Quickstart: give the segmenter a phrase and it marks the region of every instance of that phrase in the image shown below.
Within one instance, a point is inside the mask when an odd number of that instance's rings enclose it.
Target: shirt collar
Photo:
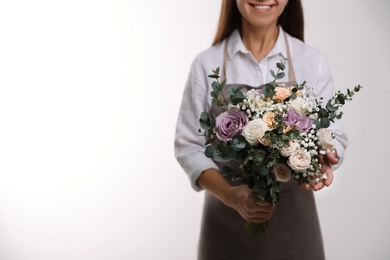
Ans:
[[[237,53],[240,52],[245,54],[249,54],[250,52],[245,46],[242,41],[239,31],[237,29],[232,32],[233,33],[229,36],[227,49],[228,53],[228,57],[231,61]],[[282,58],[287,58],[286,44],[284,31],[283,30],[281,26],[279,26],[279,32],[276,43],[266,57],[267,58],[272,57],[277,55],[281,55],[284,57]]]

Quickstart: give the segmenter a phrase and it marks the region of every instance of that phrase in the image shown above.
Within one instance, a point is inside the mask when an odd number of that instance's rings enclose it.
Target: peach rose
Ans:
[[[279,164],[274,165],[273,170],[274,175],[275,173],[276,179],[277,181],[282,182],[288,182],[291,178],[291,172],[290,168],[286,165],[282,163],[277,163]]]
[[[289,89],[282,85],[280,86],[275,88],[276,93],[275,94],[273,98],[276,102],[282,102],[291,95],[291,93]]]
[[[276,113],[270,112],[265,112],[262,117],[263,121],[267,124],[270,129],[273,129],[273,124],[275,123],[275,119],[274,121],[276,115],[274,114]]]

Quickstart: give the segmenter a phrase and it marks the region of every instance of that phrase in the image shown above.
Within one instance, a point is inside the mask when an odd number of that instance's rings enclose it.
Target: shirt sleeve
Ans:
[[[186,85],[184,91],[178,117],[176,128],[176,132],[174,144],[176,158],[181,166],[187,174],[194,190],[198,191],[203,190],[195,183],[203,171],[213,168],[219,170],[219,168],[214,161],[206,157],[204,153],[206,138],[204,135],[199,133],[200,126],[199,123],[199,118],[201,113],[210,111],[211,103],[211,98],[208,98],[209,92],[207,77],[198,59],[195,59],[192,64]]]
[[[328,61],[325,55],[321,54],[319,70],[319,80],[317,84],[318,94],[323,97],[323,105],[326,105],[329,99],[333,96],[335,92],[333,80],[330,69]],[[331,122],[329,129],[335,136],[334,145],[340,160],[338,164],[334,165],[333,169],[336,170],[342,163],[344,159],[345,153],[348,143],[348,139],[344,129],[343,124],[341,120],[335,119],[334,123]]]

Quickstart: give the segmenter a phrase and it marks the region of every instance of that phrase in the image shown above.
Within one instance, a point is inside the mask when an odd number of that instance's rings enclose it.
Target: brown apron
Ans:
[[[293,260],[321,260],[325,259],[322,240],[313,192],[304,190],[297,187],[297,183],[293,180],[283,184],[276,210],[269,221],[269,225],[265,235],[260,240],[248,232],[244,230],[244,226],[245,220],[233,209],[225,205],[206,190],[198,252],[198,260]],[[290,50],[287,38],[285,34],[289,72],[289,83],[296,84],[294,69],[291,60]],[[226,42],[225,49],[224,65],[222,69],[222,78],[225,78],[225,70],[227,58]]]

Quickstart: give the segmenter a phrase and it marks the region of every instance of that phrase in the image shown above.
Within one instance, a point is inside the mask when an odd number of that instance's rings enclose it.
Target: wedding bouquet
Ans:
[[[218,115],[214,115],[211,111],[201,113],[199,121],[200,126],[207,137],[205,155],[219,163],[237,162],[239,167],[223,166],[221,173],[224,177],[240,181],[248,186],[252,190],[256,200],[263,200],[276,205],[278,201],[282,183],[293,179],[299,183],[307,183],[312,185],[327,177],[321,173],[321,165],[319,161],[319,155],[334,151],[333,144],[334,135],[327,129],[334,120],[342,118],[342,112],[338,112],[339,108],[343,106],[347,100],[351,100],[353,95],[361,89],[360,85],[344,94],[339,91],[324,105],[322,97],[318,97],[314,88],[303,83],[290,86],[275,82],[285,76],[284,72],[286,60],[283,59],[276,65],[278,69],[276,73],[271,69],[271,74],[274,80],[266,84],[264,88],[247,90],[242,87],[234,85],[226,87],[226,80],[220,82],[219,68],[215,69],[209,77],[215,79],[212,85],[212,102],[218,109]],[[259,224],[246,222],[245,229],[257,235],[263,234],[267,226],[267,222]]]

